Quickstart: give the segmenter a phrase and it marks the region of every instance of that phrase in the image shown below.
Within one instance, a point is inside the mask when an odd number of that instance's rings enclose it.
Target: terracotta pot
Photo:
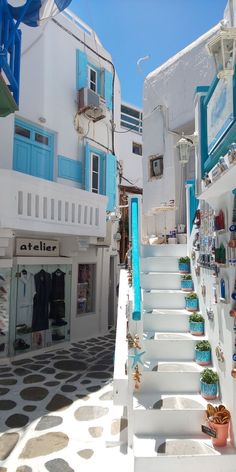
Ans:
[[[231,309],[230,311],[230,315],[231,317],[235,317],[236,319],[236,309]]]
[[[236,378],[236,368],[233,368],[231,371],[231,376],[234,378]]]
[[[217,435],[217,437],[215,438],[211,438],[213,446],[222,447],[228,446],[227,445],[227,441],[229,430],[229,423],[225,424],[217,424],[213,423],[210,421],[208,421],[209,425],[209,427],[215,430]]]
[[[236,239],[233,239],[228,242],[228,246],[231,248],[236,248]]]

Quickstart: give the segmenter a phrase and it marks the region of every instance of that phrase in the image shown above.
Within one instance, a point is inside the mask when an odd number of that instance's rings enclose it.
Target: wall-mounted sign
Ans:
[[[16,238],[16,255],[19,256],[59,256],[59,241],[39,239]]]
[[[208,154],[212,151],[230,126],[233,123],[234,119],[233,92],[233,77],[228,77],[224,79],[220,79],[216,86],[214,91],[207,105],[207,130],[208,150]]]

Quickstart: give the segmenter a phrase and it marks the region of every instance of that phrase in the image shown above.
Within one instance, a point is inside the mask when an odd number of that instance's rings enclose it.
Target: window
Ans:
[[[99,165],[99,156],[95,154],[92,153],[91,156],[92,161],[91,166],[91,191],[94,193],[99,193],[99,176],[100,172]]]
[[[77,314],[79,314],[95,312],[95,298],[96,264],[79,264],[78,269],[78,273],[77,296]]]
[[[136,154],[141,156],[142,154],[142,144],[133,142],[132,145],[132,153]]]
[[[27,129],[21,126],[17,125],[15,125],[15,132],[16,134],[28,139],[30,139],[30,130]]]
[[[49,142],[49,141],[48,137],[38,133],[35,133],[35,141],[41,144],[43,144],[47,146],[48,146]]]
[[[121,105],[121,126],[130,129],[139,133],[142,133],[142,115],[141,111],[132,108],[125,105]]]
[[[153,155],[155,156],[150,156],[149,161],[149,177],[150,179],[154,179],[161,178],[163,174],[163,156]]]
[[[95,92],[97,92],[97,71],[94,69],[90,67],[88,68],[89,76],[89,88]]]

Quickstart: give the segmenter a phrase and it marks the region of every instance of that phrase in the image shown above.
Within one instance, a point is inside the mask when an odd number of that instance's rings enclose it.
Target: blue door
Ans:
[[[17,171],[41,178],[47,180],[53,180],[53,168],[54,146],[54,136],[46,131],[28,124],[20,120],[16,120],[15,125],[14,147],[13,156],[13,169]]]

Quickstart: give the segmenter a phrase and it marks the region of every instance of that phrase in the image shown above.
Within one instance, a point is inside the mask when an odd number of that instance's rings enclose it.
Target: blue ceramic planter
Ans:
[[[181,280],[181,290],[189,292],[193,291],[193,281],[191,280]]]
[[[191,273],[190,272],[190,263],[183,263],[179,262],[179,272],[185,274]]]
[[[200,336],[204,334],[204,322],[195,322],[191,321],[189,322],[190,330],[191,334],[192,334],[196,336]]]
[[[201,381],[200,380],[201,390],[201,395],[207,400],[212,400],[218,397],[218,383],[214,384],[208,384]]]
[[[185,301],[186,299],[186,309],[189,311],[198,311],[198,299],[187,299],[186,297]]]
[[[196,349],[195,350],[195,359],[196,363],[202,366],[205,366],[211,364],[211,350],[205,351],[200,351]]]

